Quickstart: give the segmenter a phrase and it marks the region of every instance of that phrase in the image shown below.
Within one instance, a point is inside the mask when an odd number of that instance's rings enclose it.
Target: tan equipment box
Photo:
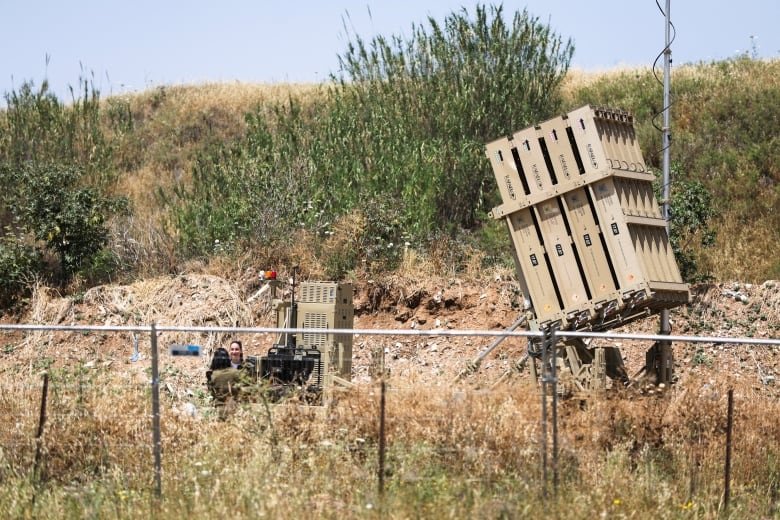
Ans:
[[[296,328],[305,329],[352,329],[354,320],[353,295],[353,285],[348,283],[324,282],[301,282],[300,287]],[[352,334],[310,333],[304,332],[297,335],[296,342],[298,346],[308,348],[318,348],[327,358],[327,365],[333,373],[346,380],[351,380],[352,358]]]
[[[661,310],[676,307],[689,301],[689,287],[682,280],[670,246],[665,222],[653,192],[654,175],[647,171],[636,137],[631,114],[620,110],[584,106],[565,115],[525,129],[486,145],[486,153],[491,163],[503,202],[492,210],[491,217],[506,221],[512,242],[514,256],[524,294],[530,303],[531,325],[542,329],[554,324],[569,330],[608,330]]]

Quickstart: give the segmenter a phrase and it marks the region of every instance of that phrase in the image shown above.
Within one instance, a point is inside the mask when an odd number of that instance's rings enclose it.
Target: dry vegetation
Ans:
[[[292,98],[303,104],[314,103],[321,94],[322,86],[297,84],[248,84],[236,83],[162,87],[140,93],[113,97],[104,102],[109,115],[105,130],[114,135],[116,160],[123,172],[115,185],[116,192],[129,198],[134,213],[129,222],[125,218],[115,222],[113,246],[142,266],[140,274],[175,270],[175,232],[166,225],[169,209],[162,206],[157,195],[160,190],[171,190],[174,186],[190,183],[193,164],[198,154],[208,147],[238,139],[246,130],[245,114],[252,110],[268,111]],[[160,263],[161,259],[169,259],[167,265]]]
[[[768,518],[778,516],[780,413],[775,377],[780,376],[778,349],[712,344],[677,344],[677,383],[666,389],[635,387],[560,403],[560,488],[557,496],[543,499],[540,469],[540,395],[527,373],[513,373],[506,384],[492,386],[524,352],[524,342],[509,339],[484,362],[481,371],[454,385],[451,380],[489,341],[476,338],[356,336],[352,390],[337,393],[323,408],[255,403],[237,407],[227,421],[219,420],[207,395],[203,375],[207,358],[177,360],[162,354],[163,499],[154,501],[151,450],[148,336],[125,333],[4,333],[0,355],[0,416],[7,427],[0,430],[0,516],[9,517],[175,518],[232,516],[246,518],[291,516],[424,518],[610,517],[714,518],[723,514],[722,494],[726,393],[734,388],[736,401],[732,518]],[[327,86],[235,85],[167,87],[101,101],[120,177],[112,189],[131,198],[134,216],[116,216],[111,244],[133,267],[134,283],[94,286],[76,277],[61,293],[38,285],[22,315],[3,317],[13,322],[96,325],[267,326],[273,322],[268,301],[250,298],[257,290],[257,268],[299,264],[307,277],[320,278],[328,272],[327,260],[354,253],[369,230],[369,215],[355,209],[335,218],[325,239],[309,228],[294,232],[285,251],[253,250],[178,263],[174,231],[164,225],[168,210],[153,193],[189,182],[197,156],[213,146],[238,140],[248,129],[243,114],[294,97],[305,106],[317,104]],[[459,246],[443,235],[423,246],[403,245],[397,270],[380,276],[360,264],[346,274],[356,285],[356,328],[418,329],[504,329],[516,319],[521,297],[511,269],[487,261],[480,247]],[[780,327],[780,284],[758,278],[777,269],[776,255],[755,253],[755,245],[768,252],[777,241],[777,167],[770,160],[760,172],[762,197],[732,206],[719,199],[717,247],[702,254],[702,271],[758,284],[715,283],[696,286],[693,303],[672,313],[674,333],[777,338]],[[564,102],[629,103],[648,111],[647,70],[622,70],[595,74],[570,72],[563,88]],[[773,83],[780,62],[772,62],[755,74],[725,75],[715,67],[683,67],[674,72],[682,83],[740,82],[748,92]],[[378,385],[372,374],[380,358],[389,370],[386,493],[377,495]],[[698,149],[731,149],[696,125],[703,98],[681,96],[675,116],[681,129],[703,138],[686,142],[688,157],[699,158]],[[50,375],[48,414],[38,475],[33,474],[42,371]],[[159,344],[197,343],[208,352],[229,339],[222,334],[165,333]],[[717,156],[696,175],[754,175],[753,166],[730,170],[731,163]],[[620,341],[631,374],[642,365],[647,346]],[[265,334],[243,337],[249,355],[263,354],[275,338]],[[632,324],[631,331],[655,332],[654,319]],[[745,205],[754,202],[756,212],[746,221]],[[713,124],[729,127],[729,121],[712,118]],[[763,149],[755,157],[772,157]]]
[[[717,231],[713,247],[702,248],[693,237],[684,246],[699,258],[699,274],[759,283],[768,277],[776,278],[777,262],[769,246],[778,240],[776,186],[780,175],[774,160],[778,140],[761,135],[751,144],[739,137],[754,131],[746,127],[754,111],[760,127],[772,126],[772,113],[747,101],[760,94],[764,103],[773,103],[777,90],[773,86],[780,61],[687,65],[674,68],[675,102],[673,107],[675,179],[704,181],[718,210],[710,226]],[[271,111],[274,103],[293,98],[304,107],[325,99],[327,85],[208,85],[157,88],[149,92],[106,99],[108,132],[115,137],[114,154],[122,172],[114,190],[131,198],[133,210],[131,221],[117,220],[112,247],[141,266],[141,274],[177,271],[176,230],[169,226],[170,208],[163,205],[155,194],[190,182],[196,156],[218,145],[238,141],[246,131],[245,114],[254,110]],[[647,67],[596,72],[569,71],[561,89],[564,106],[572,107],[587,103],[617,106],[634,111],[646,162],[656,168],[661,167],[657,144],[660,138],[651,121],[659,109],[660,87]],[[132,127],[122,130],[122,124],[132,121]],[[344,223],[357,216],[346,214]],[[368,228],[364,221],[358,233]]]
[[[0,435],[0,511],[11,517],[80,516],[146,518],[157,508],[160,517],[233,515],[248,518],[306,514],[325,517],[521,517],[551,514],[567,519],[608,515],[715,518],[721,511],[726,392],[736,390],[732,517],[772,517],[777,503],[778,472],[776,440],[780,434],[778,391],[760,377],[780,373],[775,350],[717,345],[677,345],[679,383],[662,392],[616,391],[587,400],[571,399],[560,403],[560,495],[543,500],[539,458],[540,404],[538,390],[523,373],[494,388],[493,384],[522,353],[523,343],[508,341],[486,360],[481,371],[453,387],[451,378],[488,343],[475,338],[409,337],[356,337],[353,391],[340,392],[323,408],[255,403],[238,408],[226,422],[217,419],[203,385],[204,360],[162,358],[163,500],[153,501],[147,337],[140,337],[141,360],[132,363],[133,338],[125,333],[38,333],[6,335],[0,361],[0,414],[9,426]],[[75,298],[38,290],[25,322],[118,325],[149,322],[202,325],[268,325],[271,315],[263,299],[252,300],[254,273],[245,272],[232,282],[208,273],[144,280],[128,286],[101,286]],[[357,328],[502,328],[516,316],[517,284],[498,272],[467,279],[415,276],[411,273],[358,284],[356,298]],[[711,285],[698,287],[694,304],[673,313],[675,332],[738,336],[775,337],[780,326],[780,284],[769,282],[760,286]],[[378,388],[369,371],[381,351],[389,368],[386,495],[377,494]],[[31,479],[40,396],[40,370],[50,373],[50,392],[39,479]],[[160,344],[192,342],[211,347],[227,340],[218,335],[161,334]],[[244,336],[248,354],[261,354],[272,342],[270,335]],[[646,345],[622,344],[630,369],[641,363]],[[650,319],[633,329],[652,332],[656,324]],[[737,301],[725,291],[738,291],[747,301]]]

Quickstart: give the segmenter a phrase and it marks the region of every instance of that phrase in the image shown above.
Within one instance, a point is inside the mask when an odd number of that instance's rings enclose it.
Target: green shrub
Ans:
[[[712,274],[701,270],[700,262],[701,250],[711,247],[715,243],[716,233],[712,226],[712,222],[717,213],[711,192],[700,181],[690,180],[689,176],[675,165],[671,170],[672,184],[670,206],[669,238],[682,278],[689,282],[700,282],[712,279]],[[655,187],[656,197],[661,201],[661,176],[657,173]]]
[[[7,309],[17,304],[21,299],[29,294],[30,287],[36,278],[41,267],[41,258],[39,253],[33,246],[24,243],[22,239],[8,229],[6,234],[0,240],[0,308]]]
[[[26,230],[38,241],[42,242],[59,260],[59,281],[64,283],[83,266],[91,261],[107,242],[108,232],[106,221],[110,214],[127,209],[126,200],[119,198],[112,198],[102,195],[97,188],[79,186],[83,173],[77,168],[54,164],[42,164],[28,163],[20,169],[5,166],[0,169],[0,183],[16,188],[6,191],[2,198],[5,205],[15,217],[20,230]]]
[[[257,111],[247,115],[247,134],[236,142],[220,146],[198,158],[192,185],[161,194],[161,200],[171,206],[171,222],[178,231],[184,256],[209,254],[214,247],[243,248],[282,242],[297,227],[304,226],[319,236],[341,217],[356,211],[367,218],[366,229],[358,249],[349,252],[335,247],[328,271],[344,273],[363,261],[369,266],[397,266],[405,240],[424,241],[433,233],[455,233],[478,226],[496,189],[483,151],[484,143],[556,111],[560,104],[558,87],[565,74],[574,48],[525,11],[517,13],[508,24],[500,7],[477,6],[473,16],[465,9],[447,16],[442,24],[430,18],[427,26],[415,25],[408,40],[398,36],[373,38],[369,43],[355,36],[340,59],[341,69],[320,104],[305,107],[293,99],[271,111]]]

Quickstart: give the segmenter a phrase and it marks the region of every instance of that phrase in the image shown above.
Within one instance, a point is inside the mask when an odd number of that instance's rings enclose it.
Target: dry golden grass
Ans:
[[[590,87],[599,82],[628,75],[644,75],[649,71],[649,67],[617,67],[606,70],[594,70],[570,69],[567,73],[561,85],[561,94],[565,100],[571,100],[578,91],[586,87]]]
[[[716,225],[718,232],[715,243],[711,248],[702,250],[703,269],[707,272],[718,273],[722,279],[758,283],[764,282],[762,274],[780,270],[780,264],[776,256],[763,254],[756,255],[756,245],[776,243],[779,231],[773,227],[773,223],[763,219],[758,219],[751,226],[746,226],[739,215],[727,210],[718,220]]]
[[[722,62],[691,64],[673,67],[673,74],[679,79],[701,78],[715,84],[722,82],[730,82],[735,79],[746,88],[750,90],[761,89],[772,86],[777,75],[780,70],[780,59],[775,58],[771,59],[756,59],[744,60],[742,64],[749,64],[749,67],[728,66],[733,62]]]
[[[681,80],[699,79],[715,86],[726,81],[736,80],[748,89],[764,88],[768,85],[772,85],[780,70],[780,59],[754,60],[759,66],[748,68],[729,67],[725,73],[722,67],[705,64],[684,64],[679,66],[675,65],[672,69],[672,81]],[[595,70],[569,69],[562,84],[562,92],[564,99],[571,99],[576,92],[586,87],[590,87],[597,83],[607,83],[614,80],[627,77],[640,77],[652,73],[652,68],[648,66],[635,67],[625,66],[620,66],[604,70]],[[663,73],[661,61],[656,69],[660,79]],[[675,117],[680,114],[675,113]]]
[[[203,398],[167,393],[165,372],[162,381],[163,498],[159,505],[160,518],[230,515],[241,518],[311,515],[330,518],[376,517],[381,506],[386,517],[483,517],[552,514],[565,519],[603,515],[717,517],[721,498],[725,416],[725,385],[700,383],[659,396],[563,401],[559,409],[561,483],[558,497],[542,501],[539,458],[540,402],[536,386],[515,383],[489,392],[392,380],[388,384],[386,493],[382,502],[377,493],[378,385],[363,385],[342,393],[322,409],[282,403],[268,408],[259,403],[237,408],[227,420],[220,421]],[[22,380],[7,373],[0,375],[0,414],[12,427],[0,431],[0,511],[14,517],[148,517],[153,506],[148,394],[143,384],[98,368],[53,372],[40,483],[34,484],[28,477],[34,455],[39,385],[36,375]],[[732,514],[743,517],[771,514],[778,471],[774,439],[780,434],[778,402],[738,386],[736,398]]]
[[[121,172],[114,188],[117,193],[127,196],[131,201],[135,217],[129,226],[122,226],[122,231],[137,242],[136,248],[157,265],[165,255],[154,258],[150,252],[159,251],[165,241],[172,242],[176,237],[166,236],[166,208],[160,207],[156,195],[159,189],[170,190],[175,186],[189,184],[197,153],[211,144],[229,143],[243,135],[246,129],[245,114],[254,111],[267,111],[277,104],[283,104],[292,98],[304,106],[319,100],[325,86],[313,84],[256,84],[235,83],[171,86],[160,87],[139,93],[116,96],[103,101],[108,113],[114,118],[112,123],[106,118],[103,123],[122,129],[122,124],[132,124],[132,131],[106,128],[107,135],[112,135],[116,145],[116,158]],[[153,265],[150,270],[159,272],[163,266]]]
[[[146,107],[155,104],[155,98],[159,98],[165,92],[164,96],[179,108],[179,115],[185,116],[219,109],[240,114],[249,109],[269,104],[284,102],[292,96],[302,101],[316,101],[322,86],[317,84],[296,84],[286,83],[256,84],[236,82],[232,83],[209,83],[164,87],[160,87],[139,93],[120,96],[128,100],[135,107]]]
[[[634,390],[560,402],[559,414],[561,483],[558,498],[542,501],[540,471],[540,399],[538,388],[521,376],[491,390],[475,388],[471,379],[452,386],[450,373],[436,375],[429,365],[408,376],[400,369],[390,372],[387,396],[387,465],[384,515],[391,518],[532,516],[551,514],[565,519],[607,515],[717,518],[721,498],[727,389],[736,389],[732,514],[738,517],[772,517],[779,471],[776,441],[780,434],[780,409],[775,388],[756,383],[754,362],[745,349],[721,352],[709,346],[693,361],[694,348],[677,347],[681,379],[672,389],[650,395]],[[148,517],[152,512],[152,468],[148,358],[129,363],[130,345],[124,337],[57,333],[26,342],[20,335],[7,335],[0,365],[0,416],[9,427],[0,430],[0,512],[8,517]],[[261,402],[238,407],[226,422],[218,420],[203,387],[203,360],[176,361],[164,355],[161,364],[163,483],[162,518],[227,515],[250,518],[268,516],[378,517],[377,470],[379,387],[364,376],[357,388],[339,393],[322,409],[289,403],[266,408]],[[106,287],[83,295],[83,305],[41,289],[30,312],[45,322],[112,320],[136,315],[168,322],[184,321],[179,301],[188,301],[190,323],[231,324],[240,308],[226,305],[241,299],[209,275],[160,278],[126,287]],[[687,317],[674,315],[675,324],[701,320],[717,335],[728,320],[732,336],[764,314],[767,331],[776,327],[777,289],[769,285],[747,289],[751,305],[725,300],[719,287],[704,288]],[[42,483],[30,481],[42,368],[51,374],[49,417],[43,444]],[[452,349],[430,357],[457,367],[466,359]],[[767,351],[760,362],[770,368],[777,358]],[[202,269],[229,269],[231,265],[215,261]],[[384,301],[400,305],[401,295],[385,294]],[[382,290],[399,292],[400,277]],[[250,339],[246,343],[254,354],[262,347]],[[727,321],[722,309],[736,304]],[[392,341],[378,345],[398,353]],[[166,333],[160,343],[166,345],[174,337]],[[356,348],[363,357],[371,345]],[[447,278],[435,281],[446,288]]]

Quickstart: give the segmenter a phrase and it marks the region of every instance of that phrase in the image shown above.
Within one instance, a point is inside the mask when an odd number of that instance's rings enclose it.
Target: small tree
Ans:
[[[98,253],[108,240],[107,217],[111,214],[126,208],[126,200],[106,197],[95,188],[78,186],[83,173],[77,168],[53,164],[37,164],[29,163],[19,170],[4,169],[2,178],[6,185],[19,187],[14,193],[7,195],[7,203],[20,229],[25,229],[59,257],[59,281],[64,284],[81,267]]]
[[[716,215],[716,210],[712,201],[712,195],[701,182],[694,180],[689,180],[685,172],[680,170],[678,165],[673,165],[673,174],[675,178],[671,189],[670,212],[670,242],[683,279],[689,282],[703,281],[710,278],[710,274],[700,272],[700,267],[697,256],[694,252],[697,245],[705,248],[714,244],[716,232],[710,227],[710,222]],[[656,196],[660,201],[661,185],[661,178],[657,174],[654,186]]]

